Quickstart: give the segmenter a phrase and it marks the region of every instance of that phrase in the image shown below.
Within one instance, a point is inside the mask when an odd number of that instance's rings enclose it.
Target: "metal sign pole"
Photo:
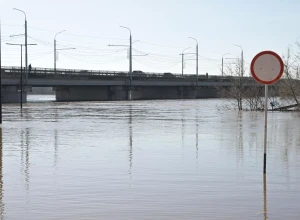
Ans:
[[[264,113],[265,113],[264,115],[265,119],[264,124],[264,159],[263,172],[265,175],[266,171],[266,160],[267,154],[266,156],[267,146],[267,114],[268,108],[267,110],[268,106],[268,86],[266,83],[265,88],[265,98]]]
[[[264,127],[264,156],[263,169],[263,173],[266,174],[267,142],[267,122],[268,100],[268,85],[272,84],[278,81],[281,77],[283,73],[284,69],[284,65],[283,61],[279,55],[272,51],[263,51],[259,53],[258,53],[252,60],[250,68],[251,69],[251,73],[254,79],[258,82],[265,85],[265,93],[264,114],[265,118]]]

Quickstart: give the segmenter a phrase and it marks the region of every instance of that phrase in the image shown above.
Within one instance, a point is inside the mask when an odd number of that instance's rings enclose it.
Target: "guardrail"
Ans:
[[[32,68],[29,73],[29,77],[31,76],[35,77],[36,76],[53,76],[57,75],[74,76],[92,76],[106,77],[129,78],[129,73],[124,71],[96,70],[71,69],[56,69],[56,70],[49,68],[42,68],[38,67],[36,68]],[[196,75],[186,74],[183,76],[180,74],[164,73],[160,73],[142,72],[140,71],[136,72],[134,70],[132,74],[133,78],[147,78],[152,79],[154,78],[179,80],[181,79],[192,80],[196,80]],[[232,80],[238,77],[226,76],[225,77],[214,75],[199,75],[198,78],[199,81],[225,81]],[[20,67],[2,67],[2,72],[5,77],[15,77],[20,76],[21,71]],[[24,69],[23,74],[26,73]]]

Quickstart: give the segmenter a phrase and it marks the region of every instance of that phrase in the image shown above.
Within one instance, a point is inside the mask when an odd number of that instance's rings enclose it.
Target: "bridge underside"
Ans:
[[[132,87],[124,86],[71,86],[67,87],[56,87],[56,101],[103,101],[126,100],[136,100],[159,99],[187,99],[210,98],[217,98],[217,92],[216,88],[212,87],[198,87],[170,86],[136,86]]]
[[[210,98],[214,98],[218,97],[217,90],[215,87],[203,87],[181,86],[135,86],[131,87],[127,86],[62,86],[54,88],[56,96],[56,101],[106,101],[129,100],[137,100],[160,99],[193,99]],[[2,103],[20,103],[21,97],[20,86],[2,86]],[[23,88],[23,93],[22,98],[23,104],[27,102],[27,89]]]

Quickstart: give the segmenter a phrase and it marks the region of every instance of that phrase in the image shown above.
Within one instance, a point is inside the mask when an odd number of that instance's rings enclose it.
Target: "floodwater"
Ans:
[[[52,96],[29,96],[30,103],[25,104],[21,115],[18,104],[3,105],[2,141],[0,183],[0,219],[49,219],[53,220],[96,219],[114,220],[153,219],[187,220],[194,219],[300,219],[300,113],[269,113],[266,185],[263,176],[263,156],[264,118],[263,112],[239,112],[216,107],[226,100],[214,99],[198,100],[95,102],[55,103]]]

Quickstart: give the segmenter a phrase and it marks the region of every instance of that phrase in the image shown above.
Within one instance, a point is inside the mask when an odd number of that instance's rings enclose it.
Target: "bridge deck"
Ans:
[[[29,86],[47,86],[51,87],[62,86],[122,86],[130,85],[129,76],[128,72],[108,71],[92,71],[84,70],[56,69],[58,70],[43,68],[34,68],[29,72],[27,84]],[[132,85],[135,86],[197,86],[195,75],[184,75],[168,73],[145,73],[142,72],[138,73],[133,73],[132,78]],[[237,77],[228,76],[226,77],[216,76],[198,75],[198,86],[232,86],[234,81],[238,79]],[[2,67],[2,83],[5,85],[16,85],[20,84],[21,71],[19,67]],[[243,77],[251,84],[254,80],[248,77]]]

